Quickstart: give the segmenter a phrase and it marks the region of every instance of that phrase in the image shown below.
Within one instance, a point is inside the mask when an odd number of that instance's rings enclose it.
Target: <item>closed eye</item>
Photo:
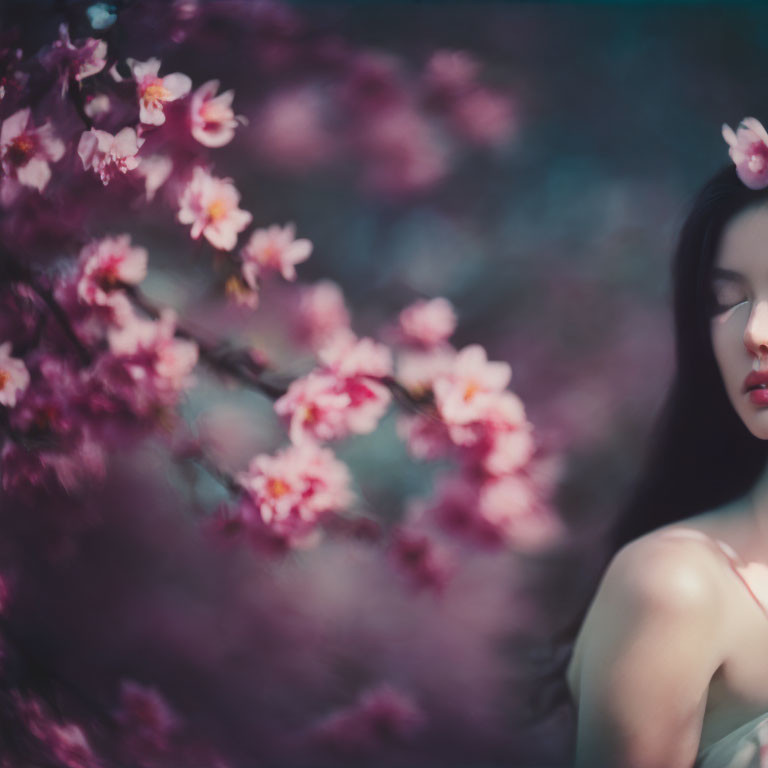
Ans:
[[[716,278],[712,284],[712,310],[713,314],[717,314],[733,308],[750,300],[743,287],[737,282],[731,279],[721,278]]]

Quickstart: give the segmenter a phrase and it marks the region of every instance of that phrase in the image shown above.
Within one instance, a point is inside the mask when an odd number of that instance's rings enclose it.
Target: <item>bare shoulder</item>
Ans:
[[[613,558],[607,569],[595,599],[629,601],[636,607],[654,609],[693,610],[717,606],[722,594],[723,579],[722,558],[706,535],[695,529],[681,526],[654,531],[624,546]]]
[[[577,637],[567,676],[572,693],[577,699],[582,658],[586,649],[615,641],[620,637],[636,637],[647,631],[663,637],[676,636],[683,642],[694,637],[705,638],[713,651],[722,652],[726,642],[719,629],[724,626],[723,612],[727,604],[722,557],[702,532],[681,526],[655,531],[629,543],[616,553],[606,570]]]

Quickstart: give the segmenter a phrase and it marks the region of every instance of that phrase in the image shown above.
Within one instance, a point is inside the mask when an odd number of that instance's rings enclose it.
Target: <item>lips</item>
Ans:
[[[752,371],[746,378],[741,392],[746,393],[763,385],[768,386],[768,370],[763,370],[761,371]]]

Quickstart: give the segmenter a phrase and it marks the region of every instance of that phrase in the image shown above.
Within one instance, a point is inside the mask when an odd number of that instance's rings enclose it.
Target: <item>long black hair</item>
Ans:
[[[737,214],[754,205],[768,201],[768,189],[750,190],[740,181],[732,164],[709,180],[698,193],[683,225],[672,263],[672,278],[676,365],[670,388],[661,408],[647,448],[645,460],[626,501],[608,535],[606,562],[626,543],[661,526],[678,521],[739,498],[753,486],[768,461],[768,442],[752,436],[730,403],[714,356],[710,330],[713,303],[711,274],[725,227]],[[565,676],[576,634],[582,623],[597,585],[572,612],[566,626],[551,639],[544,670],[533,674],[538,679],[527,721],[538,721],[571,700]]]

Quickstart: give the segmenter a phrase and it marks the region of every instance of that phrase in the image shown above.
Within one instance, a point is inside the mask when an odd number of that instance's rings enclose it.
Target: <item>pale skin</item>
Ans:
[[[726,506],[659,529],[628,544],[611,561],[578,636],[566,678],[578,711],[576,768],[691,768],[700,749],[768,710],[768,618],[709,537],[715,537],[730,546],[744,563],[741,573],[757,596],[768,606],[768,467],[748,495]],[[744,380],[759,359],[761,371],[768,369],[768,205],[762,204],[741,212],[726,225],[716,260],[714,293],[722,308],[710,320],[713,349],[729,399],[747,428],[757,437],[768,441],[768,405],[755,405],[743,391]]]

